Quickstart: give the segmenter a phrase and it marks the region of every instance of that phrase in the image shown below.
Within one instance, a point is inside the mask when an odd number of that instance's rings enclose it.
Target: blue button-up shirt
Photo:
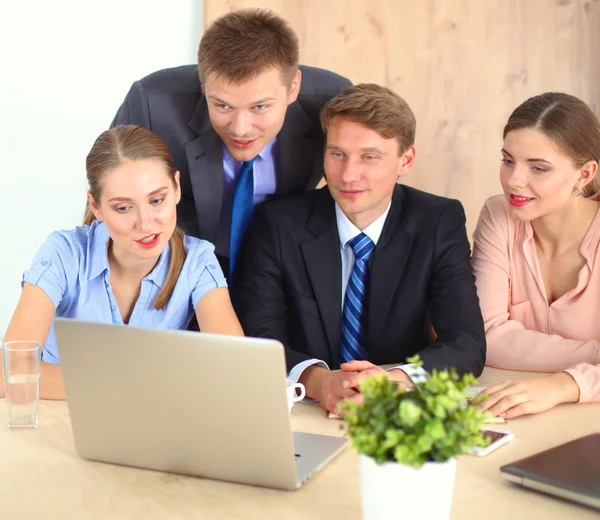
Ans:
[[[80,226],[68,231],[53,232],[39,250],[34,259],[31,268],[24,273],[23,281],[41,288],[51,300],[56,309],[56,316],[103,323],[124,324],[109,281],[110,275],[108,256],[109,235],[104,223],[96,221],[89,226]],[[153,270],[142,280],[140,293],[129,320],[131,326],[164,329],[186,329],[191,319],[198,301],[211,290],[218,287],[226,287],[226,282],[214,253],[214,246],[209,242],[192,237],[185,236],[184,243],[187,255],[178,280],[171,297],[163,309],[159,311],[153,308],[154,301],[165,281],[169,266],[169,245],[167,244]],[[42,356],[45,362],[60,363],[54,331],[52,326],[44,348]]]

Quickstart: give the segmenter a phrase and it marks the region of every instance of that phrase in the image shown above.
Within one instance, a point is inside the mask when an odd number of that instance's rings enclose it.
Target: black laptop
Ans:
[[[555,447],[501,467],[502,476],[509,481],[540,491],[596,508],[600,509],[600,433],[595,433]]]

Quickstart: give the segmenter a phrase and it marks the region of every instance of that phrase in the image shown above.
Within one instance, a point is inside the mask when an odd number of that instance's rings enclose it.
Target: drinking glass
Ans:
[[[38,428],[38,410],[41,361],[41,343],[34,341],[10,341],[2,343],[2,352],[4,372],[4,382],[6,399],[8,404],[8,428]]]

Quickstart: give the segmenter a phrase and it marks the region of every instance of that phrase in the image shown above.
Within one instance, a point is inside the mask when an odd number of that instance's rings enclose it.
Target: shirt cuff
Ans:
[[[324,361],[316,359],[309,359],[295,365],[289,372],[287,378],[297,384],[302,374],[307,368],[311,366],[316,365],[327,370],[330,370],[328,366]],[[307,403],[315,403],[319,401],[306,397],[300,402]]]
[[[25,282],[41,289],[48,297],[52,302],[56,310],[63,297],[61,288],[57,284],[52,282],[44,276],[50,267],[50,259],[46,258],[41,263],[35,265],[23,274],[21,285],[22,288]]]
[[[388,371],[395,370],[401,370],[405,372],[412,381],[413,383],[417,384],[425,382],[426,371],[422,367],[409,364],[403,364],[393,367],[389,368]]]

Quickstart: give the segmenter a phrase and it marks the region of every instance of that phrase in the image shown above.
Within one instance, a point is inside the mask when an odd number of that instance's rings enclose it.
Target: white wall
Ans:
[[[72,227],[80,223],[85,205],[85,158],[94,140],[110,123],[133,81],[161,68],[195,62],[197,45],[201,36],[203,7],[202,0],[123,0],[31,0],[24,2],[14,0],[4,3],[0,13],[0,187],[0,338],[4,333],[19,297],[22,272],[27,269],[38,247],[52,230]]]

